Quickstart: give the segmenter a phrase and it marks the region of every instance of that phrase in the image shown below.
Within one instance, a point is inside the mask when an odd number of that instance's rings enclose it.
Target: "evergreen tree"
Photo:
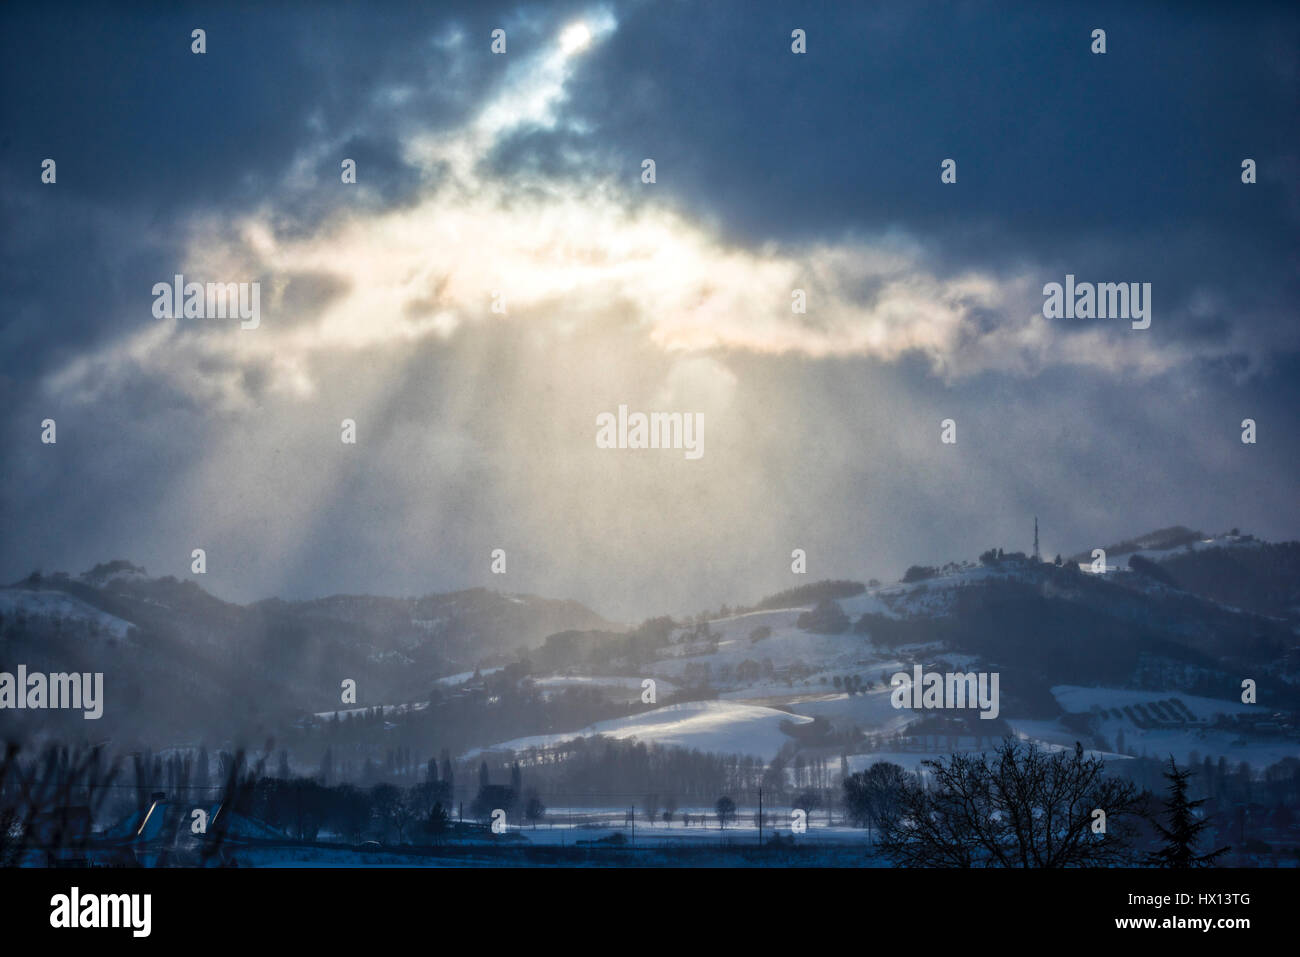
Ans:
[[[450,814],[441,802],[435,802],[430,812],[426,825],[429,832],[435,839],[440,839],[450,828]]]
[[[1203,855],[1195,854],[1195,846],[1201,834],[1210,824],[1209,819],[1197,819],[1193,812],[1205,802],[1201,800],[1190,800],[1188,796],[1188,781],[1193,773],[1190,769],[1180,770],[1171,755],[1170,770],[1163,775],[1169,783],[1169,796],[1164,802],[1167,827],[1156,820],[1153,824],[1166,844],[1148,857],[1148,865],[1170,868],[1186,868],[1212,866],[1216,858],[1230,850],[1227,846]]]
[[[449,750],[445,748],[441,750],[441,780],[446,783],[449,793],[454,784],[454,773]]]
[[[535,791],[530,793],[527,799],[525,807],[525,817],[532,825],[535,828],[538,821],[544,817],[546,811],[546,807]]]

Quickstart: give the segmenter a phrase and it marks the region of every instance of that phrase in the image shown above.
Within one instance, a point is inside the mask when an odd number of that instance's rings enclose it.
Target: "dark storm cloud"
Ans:
[[[659,164],[653,202],[667,198],[713,222],[733,240],[754,244],[901,228],[934,248],[933,262],[942,275],[974,267],[1002,273],[1032,262],[1050,282],[1071,271],[1081,279],[1152,281],[1164,316],[1183,313],[1201,288],[1215,285],[1234,300],[1234,318],[1263,338],[1281,330],[1279,313],[1300,295],[1300,208],[1295,180],[1300,158],[1295,127],[1300,16],[1280,5],[1022,5],[1007,11],[983,4],[717,4],[626,7],[618,33],[593,53],[572,85],[569,111],[590,124],[584,140],[615,174],[635,183],[641,156]],[[532,134],[532,150],[515,152],[518,167],[544,165],[548,138],[557,156],[573,139],[567,131]],[[794,26],[807,30],[809,54],[791,55],[789,33]],[[939,184],[940,160],[951,157],[959,164],[957,185]],[[1255,158],[1261,181],[1251,188],[1240,183],[1240,162]],[[1094,27],[1107,29],[1107,54],[1088,51]]]
[[[6,8],[0,15],[0,216],[4,216],[0,348],[2,576],[128,557],[158,574],[185,574],[190,547],[209,547],[211,589],[230,599],[352,591],[414,593],[486,582],[487,549],[509,547],[513,590],[580,597],[609,614],[636,616],[750,600],[789,584],[789,549],[808,547],[813,577],[896,577],[908,564],[974,557],[989,545],[1026,548],[1033,513],[1043,518],[1045,548],[1067,553],[1172,523],[1294,537],[1300,359],[1297,355],[1297,15],[1280,6],[1038,6],[703,3],[613,3],[617,27],[574,61],[551,119],[523,119],[486,139],[467,187],[446,156],[410,150],[419,137],[445,145],[581,7],[467,3],[243,6]],[[274,233],[280,258],[247,255],[249,278],[263,280],[264,337],[215,346],[225,331],[185,325],[149,347],[151,285],[179,271],[198,222],[206,250],[246,252],[235,225],[250,214]],[[708,409],[708,454],[694,471],[593,450],[591,416],[623,403]],[[669,206],[684,256],[626,284],[546,287],[547,265],[625,266],[572,231]],[[1148,332],[1084,322],[1027,327],[1044,281],[1151,281],[1156,314]],[[488,325],[472,311],[500,251],[543,291]],[[803,268],[815,302],[798,335],[827,349],[788,350],[789,299],[774,320],[734,289],[779,292]],[[895,339],[934,326],[941,352],[870,350],[847,334],[879,319]],[[418,280],[387,276],[402,323],[381,330],[370,270],[392,263]],[[672,243],[653,217],[608,234],[642,257]],[[963,309],[953,341],[942,338],[951,315],[873,315],[882,298],[918,311],[956,298]],[[983,284],[1030,291],[992,307],[948,279],[974,271]],[[731,336],[677,353],[653,337],[702,329]],[[422,246],[444,215],[475,245]],[[542,229],[549,193],[585,200],[561,209],[559,232]],[[673,283],[701,259],[712,271],[680,300]],[[58,416],[58,450],[35,444],[36,422]],[[315,328],[341,302],[356,312],[353,326]],[[336,189],[342,157],[358,160],[359,186]],[[508,57],[485,52],[494,26],[510,29]],[[339,444],[339,420],[359,419],[360,447]],[[959,446],[938,444],[939,420],[957,418]],[[59,160],[58,186],[39,184],[39,161]],[[1260,446],[1239,443],[1243,417],[1259,421]],[[1261,182],[1243,187],[1238,164],[1256,158]],[[1108,30],[1107,55],[1087,52],[1092,28]],[[958,160],[958,185],[939,184],[942,158]],[[639,184],[641,158],[657,159],[658,184]],[[789,53],[792,28],[808,30],[808,55]],[[188,52],[193,27],[208,30],[208,54]],[[340,212],[360,226],[342,237],[328,227]],[[613,183],[606,207],[584,193]]]
[[[4,161],[11,174],[28,171],[33,154],[62,156],[60,182],[66,191],[99,201],[114,198],[167,210],[207,203],[233,212],[274,196],[285,169],[307,142],[345,145],[358,136],[380,175],[408,176],[396,159],[392,133],[412,119],[432,130],[463,118],[494,78],[487,58],[453,58],[445,39],[457,31],[484,43],[494,21],[491,6],[409,4],[377,5],[309,4],[159,6],[142,4],[113,9],[100,4],[68,7],[56,18],[47,7],[7,10],[2,76],[6,87]],[[190,53],[192,28],[207,30],[207,54]],[[383,91],[397,87],[409,89],[408,96],[383,98]]]
[[[309,229],[340,207],[380,208],[407,202],[424,183],[402,156],[399,137],[413,128],[432,131],[463,122],[501,75],[501,64],[488,56],[465,56],[464,44],[487,45],[492,27],[508,23],[524,43],[538,27],[508,4],[411,2],[370,5],[295,3],[252,5],[73,4],[6,6],[0,16],[0,215],[6,224],[0,285],[10,306],[3,331],[3,374],[25,380],[139,324],[141,312],[129,300],[169,274],[181,256],[187,218],[206,212],[228,221],[268,203],[275,206],[277,227],[289,233]],[[322,188],[338,183],[342,157],[358,160],[362,189],[352,192]],[[56,188],[40,183],[40,163],[49,156],[58,162]],[[192,54],[190,34],[197,26],[207,31],[207,54]],[[295,163],[303,156],[311,160],[306,179]]]
[[[721,210],[727,227],[748,238],[780,237],[895,222],[926,232],[998,224],[1025,250],[1028,243],[1066,231],[1076,236],[1198,221],[1294,242],[1294,208],[1242,193],[1237,175],[1243,155],[1259,159],[1276,189],[1295,195],[1277,161],[1295,162],[1296,136],[1284,119],[1296,112],[1297,17],[1277,6],[1253,5],[1220,10],[1175,5],[1025,5],[1006,12],[977,4],[817,5],[714,3],[669,8],[648,4],[627,8],[616,35],[592,53],[571,88],[571,110],[593,124],[589,139],[629,155],[656,155],[662,167],[661,188],[687,203]],[[956,157],[963,189],[939,188],[939,161]],[[795,25],[808,32],[809,54],[791,55],[789,32]],[[1108,53],[1089,54],[1090,30],[1108,29]]]

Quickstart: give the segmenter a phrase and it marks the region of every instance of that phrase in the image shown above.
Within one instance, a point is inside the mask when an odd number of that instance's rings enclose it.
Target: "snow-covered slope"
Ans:
[[[7,618],[21,616],[80,620],[99,627],[105,634],[124,639],[133,624],[122,619],[106,613],[72,596],[60,591],[10,588],[0,590],[0,614]]]
[[[505,742],[485,750],[498,751],[522,751],[532,748],[547,748],[575,738],[602,735],[617,739],[635,738],[639,741],[711,752],[748,754],[770,760],[790,738],[779,728],[783,721],[799,724],[811,722],[811,718],[794,715],[770,708],[723,701],[702,701],[663,707],[639,715],[599,722],[576,732],[525,737]]]

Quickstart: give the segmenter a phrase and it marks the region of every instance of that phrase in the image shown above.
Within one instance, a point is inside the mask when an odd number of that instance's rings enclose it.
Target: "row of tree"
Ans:
[[[1230,848],[1201,852],[1198,846],[1212,822],[1198,811],[1205,802],[1189,797],[1190,769],[1180,769],[1171,758],[1165,775],[1169,792],[1159,813],[1149,791],[1140,791],[1132,781],[1107,775],[1101,758],[1085,756],[1083,748],[1052,753],[1008,736],[993,754],[955,754],[946,758],[922,762],[923,775],[910,774],[897,765],[881,762],[844,780],[845,811],[853,822],[873,830],[878,848],[900,865],[915,867],[1020,867],[1153,866],[1182,868],[1211,865]]]

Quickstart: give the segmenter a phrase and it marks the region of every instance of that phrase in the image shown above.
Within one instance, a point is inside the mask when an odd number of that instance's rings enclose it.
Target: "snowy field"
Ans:
[[[1100,721],[1100,734],[1113,744],[1122,733],[1126,754],[1164,758],[1172,754],[1179,762],[1188,762],[1194,751],[1199,757],[1225,758],[1231,763],[1245,762],[1259,770],[1287,757],[1300,758],[1300,744],[1292,739],[1254,736],[1247,742],[1236,731],[1210,727],[1221,716],[1269,713],[1262,706],[1186,694],[1176,691],[1159,692],[1062,685],[1051,689],[1059,704],[1067,711],[1077,713],[1100,708],[1110,712]],[[1113,710],[1165,701],[1176,698],[1203,726],[1140,728],[1127,717],[1114,718]],[[1063,729],[1055,736],[1040,722],[1015,721],[1012,725],[1044,740],[1059,741],[1070,733]]]
[[[709,752],[748,754],[770,761],[789,738],[779,729],[783,720],[795,724],[808,723],[813,719],[765,707],[725,701],[703,701],[667,706],[638,715],[598,722],[575,732],[524,737],[501,743],[490,748],[471,751],[464,757],[472,758],[484,751],[525,751],[531,748],[548,748],[576,738],[602,735],[620,740],[633,738],[642,742]]]
[[[1096,707],[1108,709],[1121,709],[1127,706],[1164,701],[1171,698],[1178,698],[1199,720],[1210,721],[1220,715],[1259,713],[1262,709],[1257,705],[1247,705],[1237,701],[1209,698],[1191,695],[1174,690],[1160,692],[1064,685],[1051,688],[1053,696],[1065,711],[1075,713],[1087,712]]]

